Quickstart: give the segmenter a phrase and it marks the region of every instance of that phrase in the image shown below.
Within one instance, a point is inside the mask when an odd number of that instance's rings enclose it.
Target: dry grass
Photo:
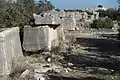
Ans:
[[[51,53],[58,54],[59,54],[59,53],[61,49],[61,47],[59,46],[55,46],[57,47],[52,47],[51,52]]]
[[[40,63],[44,63],[45,59],[44,58],[45,56],[43,54],[43,56],[39,54],[34,54],[30,56],[26,56],[26,61],[31,64]]]
[[[58,55],[62,49],[63,47],[64,49],[64,46],[65,42],[61,39],[59,39],[59,42],[57,46],[52,46],[52,47],[50,52],[55,54]]]
[[[21,58],[15,59],[15,57],[12,61],[11,71],[10,72],[8,80],[21,80],[20,77],[21,74],[26,70],[31,68],[25,61],[25,59]]]

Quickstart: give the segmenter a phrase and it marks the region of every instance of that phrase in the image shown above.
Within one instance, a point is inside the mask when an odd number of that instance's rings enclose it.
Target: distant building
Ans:
[[[98,5],[96,9],[95,7],[96,12],[98,10],[102,10],[106,11],[108,9],[106,8],[102,5]]]
[[[98,10],[102,10],[106,11],[108,9],[106,8],[102,5],[98,5],[97,7],[89,8],[85,8],[81,10],[85,11],[94,12]]]

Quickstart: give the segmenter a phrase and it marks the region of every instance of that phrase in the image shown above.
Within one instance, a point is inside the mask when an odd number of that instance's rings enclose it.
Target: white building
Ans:
[[[108,9],[106,8],[101,4],[96,7],[88,8],[81,9],[84,11],[87,11],[94,12],[98,10],[102,10],[106,11]]]

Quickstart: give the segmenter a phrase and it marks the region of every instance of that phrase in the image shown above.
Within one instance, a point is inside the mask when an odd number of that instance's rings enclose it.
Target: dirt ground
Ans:
[[[54,50],[49,53],[49,52],[38,53],[30,56],[26,56],[27,61],[32,65],[37,72],[37,76],[39,73],[40,72],[46,73],[48,77],[49,75],[50,80],[120,80],[119,76],[120,74],[120,43],[118,39],[117,38],[117,32],[110,30],[102,31],[104,30],[93,30],[89,31],[90,30],[82,32],[76,31],[78,32],[71,31],[73,32],[68,32],[66,38],[69,41],[65,43],[62,48],[60,47],[54,48]],[[49,60],[50,58],[50,62]]]

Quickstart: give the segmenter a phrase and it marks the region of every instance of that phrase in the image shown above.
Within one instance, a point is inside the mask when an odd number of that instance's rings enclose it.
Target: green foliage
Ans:
[[[51,10],[55,8],[53,4],[52,6],[52,3],[50,1],[44,0],[40,0],[38,3],[38,12],[36,13],[41,13],[42,12]]]
[[[105,10],[107,11],[101,10],[96,11],[99,12],[99,16],[103,18],[107,16],[109,18],[113,20],[120,20],[120,9],[116,10],[118,9],[108,8],[110,9]]]
[[[32,10],[30,11],[26,10],[30,8],[28,8],[23,6],[22,3],[18,2],[21,0],[17,0],[19,1],[16,3],[12,3],[6,2],[5,1],[4,6],[0,7],[0,27],[11,27],[20,26],[21,27],[27,24],[27,23],[30,19],[30,18],[32,15]]]
[[[120,6],[120,0],[117,0],[117,1]]]
[[[42,4],[39,4],[39,7],[38,4],[35,3],[34,0],[16,0],[18,1],[14,3],[5,1],[6,0],[0,0],[0,27],[14,27],[19,26],[21,29],[24,25],[28,25],[30,20],[33,19],[33,13],[35,13],[49,10],[53,7],[49,5],[52,5],[52,2],[51,4],[49,0],[47,3],[48,4],[49,4],[48,8],[44,10],[44,8],[40,6],[42,6]]]
[[[99,12],[99,17],[105,17],[106,15],[106,11],[102,10],[98,10],[97,12]]]
[[[91,28],[95,28],[99,29],[100,28],[104,28],[111,29],[113,26],[113,21],[111,19],[107,18],[106,19],[102,19],[94,20],[92,24],[91,23]]]
[[[117,18],[115,19],[120,21],[120,7],[117,11],[116,17]]]

